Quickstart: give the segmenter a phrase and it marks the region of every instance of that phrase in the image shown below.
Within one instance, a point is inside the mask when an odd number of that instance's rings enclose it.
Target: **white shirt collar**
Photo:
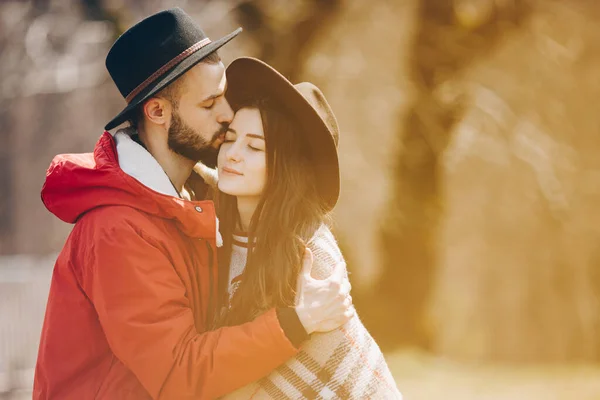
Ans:
[[[125,173],[134,178],[147,187],[159,193],[176,197],[180,197],[169,178],[155,158],[143,147],[139,144],[135,142],[125,130],[119,130],[114,135],[120,167]]]

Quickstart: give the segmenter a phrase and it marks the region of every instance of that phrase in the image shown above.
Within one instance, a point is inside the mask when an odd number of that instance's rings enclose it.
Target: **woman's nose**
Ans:
[[[239,144],[235,141],[227,150],[226,156],[228,160],[236,162],[239,162],[241,159],[241,155],[239,149]]]

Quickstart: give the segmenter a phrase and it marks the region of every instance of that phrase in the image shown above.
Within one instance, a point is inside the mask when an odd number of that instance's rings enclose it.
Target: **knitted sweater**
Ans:
[[[250,399],[402,399],[401,395],[378,346],[357,316],[338,329],[325,333],[314,333],[302,346],[299,353],[264,378],[240,389],[222,398],[227,400]],[[312,276],[317,279],[323,279],[329,276],[337,263],[344,260],[334,237],[329,228],[323,225],[315,234],[309,245],[314,257]],[[231,295],[239,283],[239,278],[244,269],[247,255],[247,237],[235,235],[233,239],[232,254],[230,266],[229,289]]]

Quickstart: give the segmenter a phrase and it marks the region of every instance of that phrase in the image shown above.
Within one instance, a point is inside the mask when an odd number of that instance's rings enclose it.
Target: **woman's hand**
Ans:
[[[326,332],[339,328],[355,315],[355,311],[350,294],[351,286],[346,273],[346,266],[344,262],[338,263],[329,277],[323,280],[314,279],[311,275],[313,263],[313,256],[310,250],[306,249],[303,260],[302,270],[297,283],[298,303],[295,308],[297,315],[308,334],[315,332]]]

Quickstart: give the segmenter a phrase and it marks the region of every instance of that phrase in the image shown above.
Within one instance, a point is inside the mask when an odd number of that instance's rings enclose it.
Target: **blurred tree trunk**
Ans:
[[[437,246],[438,261],[431,301],[432,325],[435,329],[434,350],[457,359],[534,362],[597,361],[600,357],[600,287],[599,276],[600,220],[596,207],[600,200],[599,115],[589,110],[600,96],[600,28],[594,23],[600,15],[597,4],[587,1],[546,1],[537,3],[525,28],[509,36],[482,61],[467,71],[469,106],[464,118],[452,130],[451,141],[440,161],[440,190],[445,210],[440,219]]]
[[[528,12],[523,2],[514,2],[511,7],[501,8],[492,0],[445,2],[433,0],[420,0],[417,16],[417,27],[410,53],[409,78],[414,85],[415,97],[407,117],[403,116],[400,131],[401,142],[393,179],[395,189],[389,203],[389,217],[382,233],[385,252],[384,271],[381,277],[378,293],[387,311],[382,313],[384,321],[392,316],[397,326],[386,335],[390,344],[416,344],[427,348],[434,334],[424,321],[438,260],[436,240],[439,222],[443,214],[442,179],[439,160],[447,145],[454,125],[461,119],[465,109],[463,75],[468,68],[492,51],[509,31],[515,29]],[[379,329],[387,329],[383,321]]]

